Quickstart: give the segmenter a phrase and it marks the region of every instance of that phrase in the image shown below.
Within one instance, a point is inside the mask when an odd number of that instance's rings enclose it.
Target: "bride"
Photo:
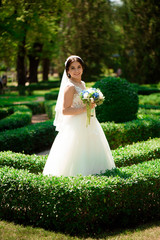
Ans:
[[[100,124],[97,119],[95,115],[95,105],[93,102],[90,107],[93,109],[94,113],[91,119],[90,125],[86,126],[87,115],[86,111],[86,107],[80,98],[81,91],[85,89],[85,83],[81,79],[83,73],[84,65],[83,60],[78,56],[72,56],[68,57],[65,63],[65,68],[61,83],[60,89],[56,105],[56,114],[54,124],[59,132],[55,139],[50,151],[48,158],[43,171],[43,175],[60,176],[75,176],[79,174],[84,176],[88,175],[102,173],[106,171],[104,170],[115,168],[115,166],[111,151],[106,138]]]

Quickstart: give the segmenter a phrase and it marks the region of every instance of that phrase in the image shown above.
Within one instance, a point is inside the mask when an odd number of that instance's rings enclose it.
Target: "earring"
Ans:
[[[68,77],[71,78],[71,76],[68,72]]]

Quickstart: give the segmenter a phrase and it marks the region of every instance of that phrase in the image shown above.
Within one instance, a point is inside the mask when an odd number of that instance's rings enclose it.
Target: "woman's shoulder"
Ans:
[[[68,83],[65,88],[65,92],[75,92],[75,88],[74,84],[70,83]]]

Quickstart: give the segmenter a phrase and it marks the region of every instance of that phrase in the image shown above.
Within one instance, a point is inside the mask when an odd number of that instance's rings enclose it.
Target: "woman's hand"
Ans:
[[[94,103],[90,103],[90,108],[92,109],[96,107],[96,104]]]

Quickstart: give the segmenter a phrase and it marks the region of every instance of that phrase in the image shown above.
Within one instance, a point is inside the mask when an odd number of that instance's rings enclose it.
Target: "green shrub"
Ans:
[[[160,116],[160,109],[153,109],[139,108],[138,113],[138,117],[137,115],[138,119],[150,118],[148,117],[152,118],[156,118],[155,117],[159,118]]]
[[[13,108],[11,107],[7,107],[5,108],[0,108],[0,120],[12,114],[13,112]]]
[[[20,153],[15,153],[11,151],[5,151],[7,152],[2,151],[4,152],[0,152],[0,167],[7,166],[9,166],[18,169],[25,169],[32,173],[37,173],[35,174],[42,173],[45,163],[47,159],[48,155],[44,156],[40,155],[41,156],[33,155],[28,155]]]
[[[13,109],[14,113],[9,116],[5,118],[0,120],[0,131],[2,131],[6,130],[19,128],[27,125],[31,123],[32,114],[30,109],[26,106],[15,106],[17,107],[13,107]]]
[[[5,107],[11,107],[11,108],[15,106],[19,106],[23,105],[24,107],[24,105],[29,107],[32,111],[33,114],[36,114],[45,113],[44,102],[26,102],[25,104],[23,103],[24,104],[18,103],[19,104],[10,103],[0,104],[0,107],[4,108]]]
[[[45,111],[44,102],[29,102],[24,104],[28,107],[29,107],[34,115],[38,114],[45,113]],[[18,106],[23,104],[17,104]]]
[[[58,95],[58,91],[52,91],[50,92],[45,94],[45,100],[57,100]]]
[[[108,141],[111,148],[111,149],[115,149],[120,146],[124,146],[135,142],[148,140],[150,138],[160,137],[160,123],[159,119],[145,118],[147,119],[141,119],[130,121],[131,122],[121,123],[117,124],[113,122],[111,124],[110,122],[106,123],[101,123],[101,125]]]
[[[142,105],[152,105],[153,107],[156,106],[160,106],[160,93],[153,93],[155,94],[151,94],[148,96],[139,95],[139,104]]]
[[[158,159],[140,164],[108,171],[103,176],[90,176],[84,177],[80,176],[74,177],[48,177],[41,174],[37,175],[26,172],[28,171],[13,169],[6,167],[0,169],[0,199],[1,205],[0,218],[50,229],[58,231],[73,233],[95,232],[104,229],[108,229],[116,227],[128,226],[152,220],[159,219],[160,213],[159,203],[160,195],[160,161]]]
[[[36,83],[31,83],[30,85],[26,87],[27,91],[29,89],[30,91],[39,90],[45,90],[53,88],[56,88],[60,86],[60,81],[44,81]]]
[[[128,166],[146,161],[152,160],[153,159],[160,158],[160,138],[153,138],[155,139],[150,139],[147,141],[140,142],[132,144],[133,145],[128,145],[124,147],[118,148],[116,150],[112,150],[112,154],[115,161],[116,167],[121,167]]]
[[[113,77],[108,77],[106,78],[101,80],[95,83],[96,84],[92,87],[98,88],[101,90],[105,97],[105,99],[104,103],[96,108],[96,113],[97,117],[100,122],[113,121],[118,123],[119,122],[124,122],[136,119],[136,115],[138,110],[138,96],[132,85],[124,79]]]
[[[36,124],[15,130],[9,130],[1,133],[0,138],[0,151],[4,151],[9,150],[16,152],[24,152],[29,154],[44,150],[51,147],[51,143],[52,143],[56,134],[53,125],[53,120],[42,123]],[[115,149],[120,146],[124,146],[135,142],[147,140],[150,138],[160,137],[160,121],[156,119],[147,118],[145,119],[141,119],[119,124],[113,123],[102,123],[101,125],[108,140],[111,149]]]
[[[54,100],[47,100],[49,101],[45,101],[44,106],[45,104],[45,111],[47,114],[50,120],[51,119],[55,117],[55,109],[56,101]]]
[[[0,139],[0,151],[4,151],[9,150],[16,152],[22,152],[30,154],[33,153],[39,152],[51,147],[52,144],[55,136],[56,136],[56,132],[54,131],[53,122],[52,120],[44,122],[35,124],[20,128],[12,130],[8,130],[3,132],[1,132]]]
[[[23,95],[24,95],[27,90],[29,93],[36,90],[47,90],[52,88],[56,88],[60,86],[60,81],[43,81],[41,82],[35,83],[31,83],[30,85],[23,87],[23,93],[22,91]],[[15,91],[19,89],[19,88],[15,86],[11,86],[8,88],[12,91]]]
[[[136,91],[139,95],[149,95],[153,93],[160,93],[160,89],[159,89],[158,85],[153,85],[155,84],[149,85],[140,85],[136,83],[132,83],[132,84]]]
[[[139,104],[139,107],[147,109],[160,109],[160,106],[158,106],[147,104]]]
[[[154,159],[160,158],[160,139],[158,138],[156,139],[152,139],[147,141],[141,142],[121,148],[115,149],[117,150],[112,150],[112,154],[116,165],[116,167],[122,167],[140,163],[146,161],[148,161]],[[13,167],[19,169],[26,169],[30,172],[33,173],[37,173],[35,174],[42,172],[46,162],[48,155],[43,156],[31,155],[27,155],[20,153],[16,153],[9,151],[5,152],[0,152],[0,167],[7,166]]]

